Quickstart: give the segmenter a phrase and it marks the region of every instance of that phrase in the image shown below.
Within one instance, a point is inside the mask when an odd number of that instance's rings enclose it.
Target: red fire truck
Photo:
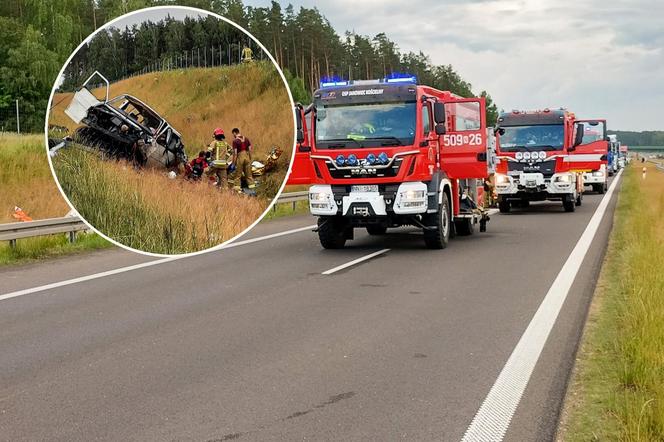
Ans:
[[[309,198],[310,212],[318,218],[318,235],[323,248],[341,248],[353,236],[354,228],[365,228],[372,235],[384,234],[388,228],[409,225],[422,228],[426,247],[439,249],[446,248],[450,234],[472,234],[477,224],[480,231],[486,230],[487,214],[477,206],[472,196],[477,186],[474,180],[487,177],[487,141],[494,134],[486,129],[484,98],[463,98],[448,92],[417,84],[415,77],[396,77],[377,80],[323,82],[315,93],[310,115],[309,131],[311,144],[310,163],[313,172]]]
[[[565,212],[573,212],[576,206],[581,205],[583,192],[583,175],[576,171],[586,157],[571,155],[582,143],[584,134],[583,122],[575,120],[574,114],[563,109],[555,110],[545,109],[541,111],[532,111],[528,112],[516,111],[501,113],[496,126],[498,163],[496,167],[495,183],[500,212],[509,212],[514,203],[526,207],[530,201],[557,200],[562,201]]]

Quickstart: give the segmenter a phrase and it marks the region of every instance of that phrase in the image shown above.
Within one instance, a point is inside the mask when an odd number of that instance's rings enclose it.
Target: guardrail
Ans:
[[[74,242],[76,237],[76,232],[89,229],[88,227],[79,217],[64,217],[60,218],[53,218],[34,221],[20,222],[4,224],[0,224],[0,241],[9,241],[10,247],[14,248],[18,239],[62,233],[69,233],[69,242]]]
[[[78,217],[67,216],[67,217],[46,219],[34,221],[0,224],[0,241],[9,241],[10,247],[14,248],[18,239],[64,233],[69,234],[69,241],[73,243],[76,239],[76,233],[80,231],[87,230],[88,226]],[[300,191],[296,192],[284,193],[277,199],[277,204],[292,203],[294,211],[298,201],[303,201],[308,199],[308,191]]]

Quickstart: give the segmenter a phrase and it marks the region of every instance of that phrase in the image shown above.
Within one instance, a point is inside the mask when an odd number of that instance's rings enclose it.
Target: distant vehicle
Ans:
[[[382,235],[390,228],[408,225],[422,228],[425,246],[432,249],[445,248],[451,235],[471,235],[478,224],[480,232],[485,230],[489,215],[477,206],[473,195],[478,187],[476,182],[488,177],[489,144],[494,135],[486,126],[485,98],[465,98],[427,86],[418,84],[415,77],[389,77],[384,79],[322,82],[320,89],[314,92],[313,108],[297,113],[299,151],[302,155],[296,159],[294,175],[310,179],[309,202],[311,214],[318,217],[318,237],[323,248],[340,248],[353,237],[355,228],[365,228],[370,235]],[[308,133],[304,115],[310,116]]]
[[[116,158],[128,159],[143,167],[160,167],[174,169],[187,160],[181,134],[177,131],[159,114],[136,97],[126,94],[109,99],[110,82],[96,70],[82,85],[80,89],[76,91],[72,100],[65,112],[76,124],[83,124],[73,134],[74,141],[89,147],[98,149]],[[105,99],[100,101],[87,87],[91,80],[97,76],[102,79],[106,86]]]

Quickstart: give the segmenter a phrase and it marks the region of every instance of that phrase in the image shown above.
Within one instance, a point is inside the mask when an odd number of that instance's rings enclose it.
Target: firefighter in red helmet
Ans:
[[[210,166],[208,172],[209,176],[217,176],[217,184],[219,188],[224,189],[227,187],[228,179],[228,169],[230,165],[230,159],[232,156],[232,148],[225,140],[225,135],[223,129],[219,128],[216,128],[213,133],[214,140],[210,144],[207,150],[209,157],[209,162]]]

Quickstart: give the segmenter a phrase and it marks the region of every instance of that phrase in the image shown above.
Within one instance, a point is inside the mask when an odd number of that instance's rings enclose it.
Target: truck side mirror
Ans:
[[[583,123],[579,123],[577,126],[576,131],[574,142],[572,147],[575,147],[581,145],[583,141],[584,134],[585,128]]]
[[[295,112],[296,119],[297,135],[297,143],[303,143],[304,141],[303,123],[302,118],[302,114],[299,107],[296,107]]]
[[[435,102],[434,105],[434,119],[436,123],[440,124],[444,124],[446,121],[446,116],[445,107],[444,103],[439,102]]]
[[[446,132],[446,128],[444,123],[437,123],[435,127],[435,131],[436,135],[444,135]]]

